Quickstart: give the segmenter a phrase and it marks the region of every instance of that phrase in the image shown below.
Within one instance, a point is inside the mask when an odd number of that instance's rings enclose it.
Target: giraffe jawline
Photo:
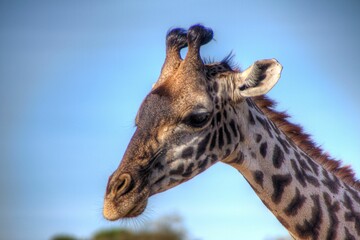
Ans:
[[[142,214],[146,208],[147,204],[147,200],[144,201],[138,204],[135,204],[133,208],[131,208],[129,212],[123,217],[126,218],[131,218],[136,217]]]

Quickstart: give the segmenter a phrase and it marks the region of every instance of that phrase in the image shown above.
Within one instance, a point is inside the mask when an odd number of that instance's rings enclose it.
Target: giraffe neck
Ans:
[[[242,104],[242,109],[238,109],[239,120],[246,118],[248,122],[237,122],[245,136],[245,144],[240,144],[234,153],[223,161],[238,170],[246,179],[265,205],[277,218],[295,239],[360,239],[360,195],[356,189],[350,186],[332,173],[325,169],[323,165],[312,159],[296,145],[254,104],[251,99]]]

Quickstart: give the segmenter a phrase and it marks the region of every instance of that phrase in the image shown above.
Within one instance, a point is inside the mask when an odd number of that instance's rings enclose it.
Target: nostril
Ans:
[[[115,190],[117,192],[121,191],[122,189],[122,187],[123,189],[126,184],[126,179],[125,181],[121,181],[117,186]]]
[[[131,190],[131,181],[132,183],[131,177],[130,175],[125,173],[126,174],[122,174],[118,179],[115,185],[114,186],[113,191],[116,196],[121,196],[125,194]]]

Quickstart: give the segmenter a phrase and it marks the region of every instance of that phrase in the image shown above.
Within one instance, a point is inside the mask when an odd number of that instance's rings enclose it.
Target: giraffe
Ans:
[[[166,37],[166,57],[158,80],[142,103],[135,119],[136,130],[117,169],[109,178],[104,199],[103,216],[109,220],[136,217],[145,210],[148,198],[153,195],[167,190],[191,179],[217,162],[222,162],[233,167],[241,173],[264,204],[287,230],[294,239],[360,239],[360,182],[355,179],[353,171],[347,166],[342,166],[316,145],[300,126],[290,122],[285,112],[276,112],[274,102],[264,96],[279,80],[282,67],[276,59],[259,60],[242,72],[231,65],[231,55],[220,62],[205,63],[200,57],[200,47],[213,39],[213,31],[201,25],[194,25],[187,30],[176,28],[169,31]],[[179,51],[185,47],[189,48],[183,60]]]

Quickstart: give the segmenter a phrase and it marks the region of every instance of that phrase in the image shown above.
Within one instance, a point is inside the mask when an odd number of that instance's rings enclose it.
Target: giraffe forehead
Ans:
[[[162,122],[171,120],[171,117],[174,115],[170,97],[166,95],[162,95],[150,93],[145,99],[140,107],[136,121],[137,126],[140,128],[146,129],[150,127],[153,128],[157,126]]]
[[[165,98],[169,99],[171,104],[173,105],[174,111],[178,110],[182,111],[194,105],[199,105],[194,102],[200,103],[207,100],[206,98],[208,94],[207,87],[209,83],[206,76],[203,72],[199,71],[198,73],[194,74],[187,74],[181,73],[173,76],[154,88],[151,92],[151,94],[155,94]]]
[[[214,63],[210,65],[205,65],[205,68],[200,68],[195,71],[189,71],[186,69],[180,67],[171,75],[156,84],[153,89],[145,99],[139,110],[137,121],[137,125],[158,126],[162,123],[167,124],[177,123],[187,113],[192,111],[192,109],[202,106],[211,112],[213,108],[213,103],[209,89],[215,90],[207,86],[213,85],[216,74],[225,72],[232,71],[227,62],[224,61],[219,63]]]

